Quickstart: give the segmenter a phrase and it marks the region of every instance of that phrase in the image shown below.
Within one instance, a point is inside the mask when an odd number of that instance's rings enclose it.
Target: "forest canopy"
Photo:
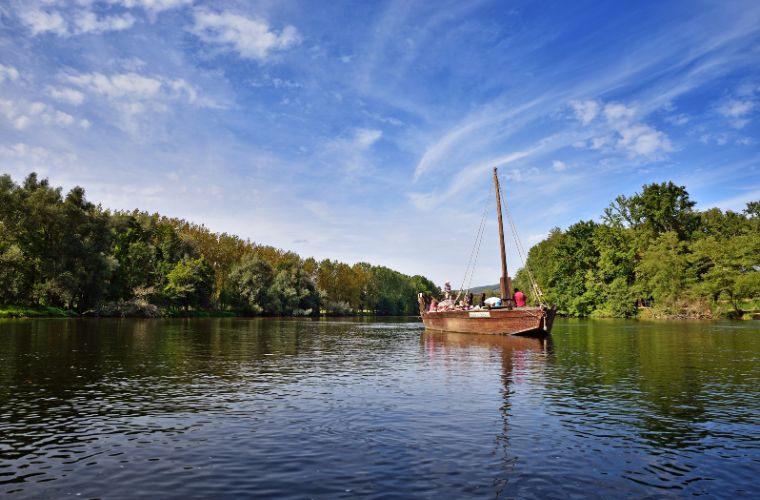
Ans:
[[[361,262],[351,265],[328,259],[302,258],[296,253],[254,243],[226,233],[214,233],[202,225],[136,210],[129,212],[107,210],[86,200],[84,188],[75,187],[66,194],[32,172],[19,186],[7,175],[0,176],[0,306],[55,307],[102,315],[126,315],[157,316],[167,311],[194,311],[225,310],[254,315],[276,315],[357,314],[407,315],[417,313],[417,292],[435,293],[437,287],[424,276],[408,276],[388,268]]]
[[[530,249],[525,267],[518,272],[515,281],[517,287],[530,291],[528,269],[545,295],[544,301],[557,305],[560,314],[577,317],[632,317],[636,316],[706,318],[723,316],[740,317],[745,309],[757,309],[760,296],[760,201],[749,202],[742,213],[714,208],[698,212],[685,187],[667,183],[644,185],[641,192],[629,197],[620,195],[605,209],[600,222],[580,221],[563,230],[554,228],[547,238]],[[531,294],[531,300],[537,303],[537,298]]]

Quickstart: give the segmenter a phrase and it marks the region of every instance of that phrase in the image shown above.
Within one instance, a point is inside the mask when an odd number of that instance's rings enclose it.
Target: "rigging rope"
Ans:
[[[540,305],[545,305],[543,293],[538,285],[530,268],[527,264],[527,259],[524,248],[517,232],[515,224],[505,198],[501,189],[501,185],[499,185],[500,197],[501,197],[504,208],[516,246],[518,254],[527,273],[532,291],[534,295],[539,301]]]
[[[532,292],[541,305],[545,305],[544,296],[530,268],[527,264],[527,256],[521,241],[500,184],[499,185],[499,193],[515,244],[516,249],[528,276],[531,289]],[[467,293],[469,293],[485,230],[486,217],[492,201],[490,197],[486,199],[486,203],[470,256],[467,265],[462,282],[454,302],[458,301],[465,290],[465,283],[467,283]]]
[[[457,295],[454,302],[456,303],[460,298],[464,290],[465,281],[467,284],[467,291],[469,294],[469,290],[474,274],[475,267],[485,231],[485,224],[488,210],[490,206],[490,198],[487,198],[472,250],[465,270],[464,276]],[[468,279],[468,273],[469,275],[469,282]]]

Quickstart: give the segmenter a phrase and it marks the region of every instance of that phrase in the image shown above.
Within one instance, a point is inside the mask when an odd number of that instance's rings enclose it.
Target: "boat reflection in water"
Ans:
[[[494,417],[494,425],[489,432],[495,432],[493,454],[496,464],[491,464],[496,498],[521,490],[525,477],[533,476],[535,472],[522,470],[525,464],[518,468],[518,463],[530,458],[525,453],[531,446],[531,431],[535,431],[535,423],[538,416],[534,414],[534,400],[542,398],[540,388],[544,383],[547,364],[553,352],[553,342],[551,336],[541,337],[531,337],[445,332],[427,329],[421,335],[421,346],[431,357],[444,355],[447,362],[483,361],[486,366],[500,363],[501,403]],[[478,390],[494,390],[493,386],[484,381],[484,387]],[[485,432],[485,428],[473,427],[472,433]],[[482,399],[492,401],[492,394],[482,394]],[[489,411],[488,407],[482,407],[475,411]],[[463,408],[463,412],[473,411]]]
[[[421,343],[430,352],[468,351],[469,355],[476,354],[481,351],[484,358],[491,358],[495,355],[501,358],[501,372],[504,389],[508,390],[515,377],[521,377],[526,374],[526,364],[530,358],[531,370],[541,372],[546,363],[546,359],[552,351],[553,345],[551,336],[541,337],[531,337],[507,335],[498,335],[445,332],[429,329],[425,329],[421,337]]]
[[[551,337],[528,337],[522,336],[500,335],[447,332],[431,329],[425,329],[422,335],[422,340],[425,345],[431,343],[444,348],[455,348],[459,349],[472,347],[499,348],[506,352],[523,351],[534,351],[547,352],[551,347]]]

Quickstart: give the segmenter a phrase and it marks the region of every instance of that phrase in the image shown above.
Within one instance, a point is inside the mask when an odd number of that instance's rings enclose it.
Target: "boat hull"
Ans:
[[[527,307],[525,308],[500,308],[485,310],[458,310],[435,312],[426,312],[422,314],[422,319],[426,328],[436,331],[501,335],[533,335],[540,336],[550,334],[556,310],[552,308],[548,309]]]

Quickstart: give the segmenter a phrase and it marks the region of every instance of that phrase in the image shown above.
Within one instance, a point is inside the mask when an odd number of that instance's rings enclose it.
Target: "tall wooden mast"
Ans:
[[[499,230],[502,274],[500,281],[500,294],[503,303],[508,306],[512,305],[512,300],[511,281],[509,278],[507,268],[505,247],[503,226],[500,193],[499,183],[496,166],[493,170],[494,183],[496,194],[496,199],[498,220]]]

